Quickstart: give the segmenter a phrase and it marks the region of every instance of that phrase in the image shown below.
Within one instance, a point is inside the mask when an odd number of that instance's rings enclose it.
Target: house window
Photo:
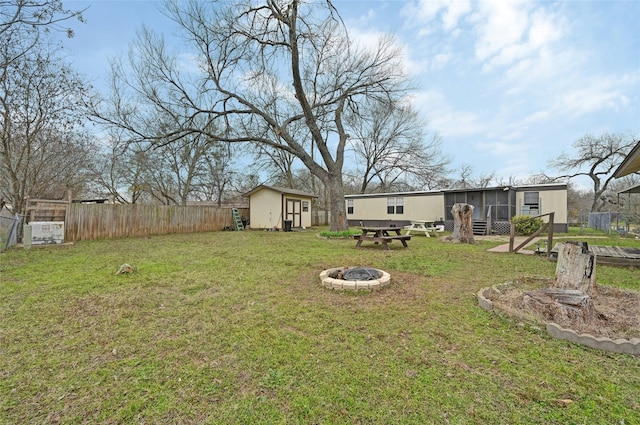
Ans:
[[[390,214],[403,214],[404,211],[403,198],[399,197],[391,197],[387,198],[387,213]]]
[[[396,197],[396,214],[403,214],[404,210],[403,199],[402,197],[398,197],[397,199]]]
[[[539,192],[525,192],[524,195],[524,205],[523,203],[521,214],[524,215],[536,216],[540,214],[540,203]]]
[[[304,212],[308,212],[309,210],[309,202],[307,201],[302,201],[302,211]]]
[[[354,212],[354,202],[352,199],[348,199],[350,200],[347,200],[347,214],[353,214]]]

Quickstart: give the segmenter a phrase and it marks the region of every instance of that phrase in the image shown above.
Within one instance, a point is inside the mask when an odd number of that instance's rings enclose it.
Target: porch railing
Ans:
[[[535,232],[519,245],[514,248],[515,236],[515,229],[516,223],[511,222],[510,227],[510,231],[509,252],[517,252],[532,240],[537,237],[547,229],[547,239],[546,254],[548,257],[552,248],[553,239],[554,217],[554,212],[546,214],[525,218],[517,222],[521,223],[534,220],[534,219],[549,216],[549,220],[545,223]]]

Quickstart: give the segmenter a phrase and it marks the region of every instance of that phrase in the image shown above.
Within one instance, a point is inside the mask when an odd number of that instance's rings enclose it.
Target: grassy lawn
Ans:
[[[475,245],[456,245],[415,235],[405,250],[396,242],[388,252],[371,245],[355,250],[353,239],[319,239],[317,229],[304,232],[225,232],[86,242],[55,248],[15,249],[0,255],[0,424],[90,423],[205,424],[640,424],[640,358],[597,351],[550,338],[543,329],[477,308],[475,294],[480,288],[524,276],[554,276],[555,264],[540,257],[486,252],[498,242],[481,242]],[[326,268],[360,264],[385,270],[392,274],[392,285],[377,293],[332,292],[320,286],[318,274]],[[640,270],[598,266],[598,283],[640,290]],[[114,275],[120,264],[127,262],[137,269],[135,274]],[[615,238],[604,238],[596,244],[616,244]]]

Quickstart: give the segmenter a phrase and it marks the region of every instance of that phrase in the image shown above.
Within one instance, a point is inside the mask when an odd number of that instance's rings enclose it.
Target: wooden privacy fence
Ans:
[[[65,241],[76,241],[106,238],[131,237],[167,234],[172,233],[184,233],[214,231],[223,230],[226,226],[233,227],[232,213],[230,208],[220,208],[213,206],[175,206],[128,204],[89,204],[73,203],[67,205],[65,221]],[[238,208],[241,216],[248,217],[249,208]]]

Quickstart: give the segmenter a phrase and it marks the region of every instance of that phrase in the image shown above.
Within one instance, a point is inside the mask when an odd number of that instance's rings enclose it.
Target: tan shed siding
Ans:
[[[516,202],[517,208],[516,215],[522,215],[522,207],[524,204],[525,192],[538,192],[539,202],[539,215],[555,212],[554,219],[555,223],[566,223],[568,215],[567,202],[567,192],[565,189],[557,190],[538,190],[533,188],[530,190],[524,190],[516,192]],[[544,216],[543,220],[546,222],[549,218]]]
[[[551,191],[541,191],[540,196],[542,200],[541,210],[541,214],[546,214],[551,212],[555,212],[554,219],[556,223],[567,223],[568,212],[567,203],[567,190],[553,190]]]
[[[439,220],[444,217],[444,194],[438,192],[438,194],[418,196],[411,196],[405,197],[405,212],[404,216],[409,220]]]
[[[303,210],[301,214],[301,219],[303,228],[304,227],[311,227],[312,225],[312,212],[311,214],[312,206],[312,199],[310,198],[300,198],[303,203],[306,202],[308,203],[308,210],[306,211]]]
[[[362,221],[371,220],[394,220],[398,221],[403,220],[437,220],[444,216],[444,195],[441,193],[430,195],[413,195],[409,196],[400,194],[395,194],[387,196],[365,197],[356,197],[347,199],[347,208],[349,199],[353,201],[353,214],[347,214],[348,220],[358,220]],[[388,214],[387,207],[388,198],[403,198],[404,212],[401,214]]]
[[[282,228],[282,198],[281,194],[273,191],[264,189],[253,193],[250,198],[250,229],[263,229],[275,227]]]

